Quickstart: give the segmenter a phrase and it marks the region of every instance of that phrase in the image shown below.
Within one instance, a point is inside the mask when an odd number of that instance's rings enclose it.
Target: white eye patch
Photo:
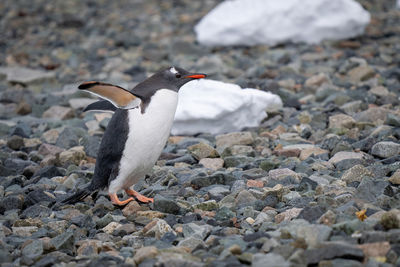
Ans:
[[[173,67],[171,67],[169,71],[174,74],[177,74],[179,72]]]

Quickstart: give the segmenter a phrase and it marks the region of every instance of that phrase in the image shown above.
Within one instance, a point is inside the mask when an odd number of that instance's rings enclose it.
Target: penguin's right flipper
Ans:
[[[90,82],[85,82],[78,86],[78,89],[84,90],[111,102],[115,107],[123,109],[130,109],[138,107],[141,103],[141,99],[135,95],[131,92],[119,86],[114,85],[106,83],[93,81],[88,81]]]
[[[88,105],[83,111],[85,112],[88,111],[96,111],[109,112],[113,112],[118,108],[113,105],[113,104],[106,100],[102,100],[98,101]]]

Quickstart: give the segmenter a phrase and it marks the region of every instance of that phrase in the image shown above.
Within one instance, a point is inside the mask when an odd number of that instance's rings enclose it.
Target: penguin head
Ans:
[[[159,74],[168,86],[167,88],[175,91],[179,91],[180,88],[185,84],[190,81],[197,79],[205,78],[207,74],[197,73],[191,73],[181,68],[172,66],[158,72],[156,75]]]

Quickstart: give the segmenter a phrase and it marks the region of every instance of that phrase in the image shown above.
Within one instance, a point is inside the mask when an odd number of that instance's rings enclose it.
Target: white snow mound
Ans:
[[[217,134],[229,132],[238,131],[246,127],[256,127],[263,119],[267,117],[266,111],[278,109],[282,107],[282,102],[279,96],[274,94],[255,89],[249,88],[242,89],[239,85],[206,79],[202,79],[187,83],[180,89],[178,105],[173,126],[171,131],[173,135],[191,135],[199,133],[206,133]]]
[[[364,10],[360,4],[354,0],[284,0],[280,1],[274,0],[232,0],[222,2],[207,14],[195,27],[197,39],[200,43],[209,46],[250,45],[264,44],[273,45],[290,41],[294,42],[317,43],[325,39],[336,40],[349,38],[362,34],[370,19],[369,11]]]

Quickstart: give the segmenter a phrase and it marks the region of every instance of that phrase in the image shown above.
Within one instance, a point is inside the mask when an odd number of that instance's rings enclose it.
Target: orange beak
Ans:
[[[187,78],[198,79],[204,78],[208,75],[205,74],[193,74],[186,76],[183,78]]]

